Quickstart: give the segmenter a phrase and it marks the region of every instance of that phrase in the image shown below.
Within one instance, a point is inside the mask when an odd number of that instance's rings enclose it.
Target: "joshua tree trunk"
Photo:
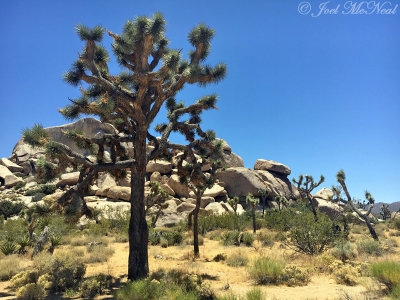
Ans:
[[[201,196],[197,196],[196,201],[196,206],[194,210],[193,211],[193,231],[194,249],[194,255],[197,259],[200,256],[199,251],[198,231],[198,216],[200,208],[201,198]]]
[[[314,216],[315,221],[317,222],[318,220],[317,212],[316,209],[315,204],[311,195],[307,195],[307,198],[309,202],[312,212]]]
[[[146,133],[138,130],[134,144],[134,148],[136,163],[136,165],[131,168],[131,214],[129,226],[129,249],[128,272],[128,280],[135,280],[147,277],[149,272],[148,261],[148,226],[146,220],[145,205],[144,192],[146,169]]]
[[[369,220],[369,218],[365,218],[364,220],[368,228],[370,233],[374,240],[379,241],[379,239],[376,233],[376,232],[372,226],[372,225]]]
[[[253,227],[253,233],[256,233],[256,222],[255,211],[255,207],[253,207],[252,210]]]

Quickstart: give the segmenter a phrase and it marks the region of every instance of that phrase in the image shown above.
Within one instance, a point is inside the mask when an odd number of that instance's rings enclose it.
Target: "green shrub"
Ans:
[[[217,262],[221,261],[225,261],[227,257],[225,254],[221,253],[217,254],[213,259],[213,261]]]
[[[0,244],[0,251],[5,255],[10,255],[15,253],[17,248],[17,246],[13,241],[7,240]]]
[[[6,257],[5,257],[0,260],[0,281],[3,281],[11,279],[12,277],[21,271],[20,262],[21,262],[20,257],[19,259],[17,255],[10,255]]]
[[[14,187],[15,191],[16,190],[23,188],[26,184],[26,182],[24,181],[20,182],[18,182]]]
[[[82,280],[86,270],[86,268],[82,262],[78,260],[79,258],[72,256],[71,253],[66,253],[58,255],[53,256],[43,253],[34,257],[34,270],[38,270],[37,271],[39,275],[46,274],[49,276],[49,281],[51,284],[50,289],[55,292],[62,292],[68,289],[73,288],[77,288]]]
[[[357,285],[357,279],[360,275],[358,269],[352,266],[353,265],[346,264],[342,266],[341,266],[333,271],[333,274],[335,278],[336,283],[341,284],[347,285],[348,286],[352,286]]]
[[[245,232],[244,232],[241,237],[241,241],[247,246],[251,246],[252,245],[254,241],[254,237],[251,233]]]
[[[191,236],[189,239],[185,240],[185,244],[188,245],[192,245],[194,244],[194,240]],[[204,243],[204,239],[200,234],[198,237],[198,243],[199,245],[203,245]]]
[[[390,291],[396,286],[400,284],[400,263],[396,262],[393,262],[388,261],[384,262],[378,262],[371,265],[370,268],[371,275],[380,282],[384,284],[388,289]]]
[[[43,193],[38,193],[33,196],[31,201],[33,202],[37,202],[41,200],[43,200],[41,199],[47,195]]]
[[[390,297],[393,299],[400,299],[400,284],[399,284],[395,286],[392,290],[390,294]]]
[[[295,215],[296,215],[296,210],[292,208],[288,208],[281,211],[280,211],[273,209],[268,209],[265,211],[264,218],[264,223],[267,228],[282,231],[288,231],[290,228],[290,222]]]
[[[3,216],[5,220],[10,217],[16,215],[20,213],[20,212],[24,207],[23,203],[21,202],[14,202],[7,200],[1,200],[0,203],[0,216]]]
[[[149,234],[149,242],[153,245],[157,245],[161,243],[162,239],[166,240],[168,242],[167,246],[172,246],[181,244],[183,240],[183,236],[181,232],[180,231],[167,229],[164,229],[160,230],[151,230]],[[163,242],[164,246],[167,243]]]
[[[33,195],[44,193],[42,194],[48,195],[53,194],[56,190],[57,189],[56,185],[50,184],[42,184],[44,185],[39,185],[35,188],[27,191],[25,192],[25,196],[35,196]]]
[[[394,228],[400,231],[400,219],[398,218],[397,218],[393,220],[392,223]]]
[[[108,275],[103,274],[99,274],[95,276],[84,280],[81,285],[80,290],[81,297],[86,298],[91,298],[95,297],[95,296],[103,293],[105,289],[109,289],[111,287],[112,281],[112,277]]]
[[[257,288],[254,288],[249,291],[248,291],[244,297],[237,296],[232,293],[221,298],[218,299],[220,300],[262,300],[266,299],[264,295],[261,290]]]
[[[336,258],[342,260],[343,262],[354,259],[358,256],[358,252],[356,248],[356,245],[348,241],[342,240],[340,240],[335,243],[335,247],[331,249],[331,254]]]
[[[237,230],[240,231],[244,230],[247,224],[250,224],[250,217],[244,214],[238,215],[231,213],[227,212],[220,215],[214,215],[216,214],[209,215],[199,216],[198,225],[200,235],[204,235],[208,232],[219,229]]]
[[[258,233],[257,235],[257,239],[261,244],[264,247],[271,247],[273,246],[275,242],[274,243],[274,238],[272,234],[264,233]]]
[[[252,279],[258,284],[279,284],[283,275],[284,263],[280,261],[274,260],[267,257],[261,257],[254,261],[252,266],[249,270],[249,274]]]
[[[367,240],[362,240],[357,243],[357,248],[360,253],[362,253],[374,256],[380,256],[384,253],[383,252],[382,248],[378,241],[376,241],[372,239],[365,239]]]
[[[239,246],[241,241],[241,233],[238,231],[229,231],[227,232],[223,232],[223,234],[221,236],[221,241],[225,246],[232,245]]]
[[[323,252],[326,247],[332,242],[334,237],[332,221],[324,214],[318,214],[318,220],[315,222],[314,215],[310,212],[304,212],[294,215],[290,222],[290,227],[288,236],[287,245],[293,248],[297,251],[310,255],[314,255]]]
[[[230,255],[226,261],[226,264],[229,266],[235,267],[246,266],[248,263],[248,257],[240,251],[239,251],[235,253],[231,255]]]

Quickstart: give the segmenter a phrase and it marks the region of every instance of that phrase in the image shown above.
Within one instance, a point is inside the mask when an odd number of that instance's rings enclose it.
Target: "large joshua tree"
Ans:
[[[99,172],[106,171],[112,172],[116,176],[123,176],[126,169],[131,171],[131,216],[129,226],[129,250],[128,279],[133,280],[148,276],[148,226],[146,221],[144,188],[147,162],[168,153],[169,149],[181,149],[181,145],[169,144],[170,133],[176,131],[183,132],[191,143],[198,136],[200,140],[210,140],[215,136],[208,132],[203,132],[199,126],[201,111],[215,107],[216,95],[206,96],[187,106],[182,103],[177,104],[173,97],[187,84],[198,84],[202,86],[220,81],[225,75],[226,69],[222,63],[212,67],[202,64],[209,54],[211,40],[215,32],[203,24],[197,26],[188,34],[188,40],[194,48],[185,61],[181,57],[181,50],[167,49],[168,41],[165,37],[165,20],[161,14],[157,13],[151,17],[137,17],[132,21],[127,21],[120,35],[98,26],[90,29],[82,24],[76,27],[79,37],[85,44],[83,50],[64,77],[67,82],[75,86],[83,82],[84,87],[80,87],[82,96],[75,100],[71,100],[71,104],[59,111],[68,119],[77,119],[81,114],[98,115],[101,121],[113,124],[119,132],[94,138],[87,138],[80,132],[65,132],[69,137],[75,139],[80,145],[93,149],[97,156],[97,161],[93,162],[83,156],[73,152],[66,146],[50,140],[43,129],[38,126],[25,132],[25,139],[33,145],[45,147],[48,156],[53,162],[42,163],[42,169],[54,176],[71,164],[80,167],[80,175],[78,184],[67,191],[59,200],[60,204],[68,203],[74,194],[83,195]],[[105,30],[113,40],[112,49],[119,64],[127,70],[117,75],[110,75],[108,65],[109,55],[101,43]],[[150,127],[164,103],[168,103],[168,122],[155,128],[162,136],[156,139],[150,132]],[[111,162],[104,162],[104,150],[111,152]],[[150,152],[146,153],[147,141],[154,147]]]
[[[365,212],[363,212],[359,209],[355,205],[346,185],[345,180],[346,180],[346,176],[343,170],[340,170],[337,174],[337,180],[342,188],[332,187],[332,189],[336,198],[335,200],[337,200],[349,206],[351,210],[355,212],[365,223],[368,228],[371,235],[374,240],[379,241],[378,235],[372,225],[369,217],[371,213],[374,206],[375,200],[369,192],[365,190],[365,197],[369,206],[368,210]],[[341,189],[342,189],[346,196],[347,200],[341,197]]]

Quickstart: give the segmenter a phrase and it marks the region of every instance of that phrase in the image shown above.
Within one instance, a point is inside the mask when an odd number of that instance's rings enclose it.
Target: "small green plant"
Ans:
[[[15,253],[17,249],[17,245],[11,240],[6,240],[0,244],[0,251],[5,255],[10,255]]]
[[[227,231],[229,232],[224,232],[221,236],[221,241],[225,246],[232,245],[239,246],[241,241],[240,242],[241,237],[241,233],[238,231]]]
[[[112,276],[103,274],[99,274],[95,276],[84,280],[81,285],[80,290],[81,297],[86,298],[93,298],[97,295],[99,295],[103,293],[105,289],[111,288],[110,287],[112,283]]]
[[[396,287],[396,286],[400,284],[400,263],[396,262],[388,261],[384,261],[386,262],[378,262],[371,265],[370,268],[371,275],[377,280],[386,286],[389,292]]]
[[[87,263],[93,263],[106,262],[111,257],[114,252],[114,250],[102,244],[98,244],[98,245],[92,243],[87,246],[87,251],[88,255],[85,259],[86,264]]]
[[[393,299],[400,299],[400,284],[399,284],[395,286],[392,290],[390,294],[390,297]]]
[[[349,264],[345,264],[334,270],[333,273],[336,283],[341,284],[347,285],[348,286],[352,286],[357,285],[357,279],[359,275],[358,269]]]
[[[304,286],[308,284],[311,280],[311,278],[310,274],[307,269],[298,266],[294,264],[288,264],[290,265],[286,265],[283,271],[282,279],[281,279],[286,285],[291,286]]]
[[[237,267],[245,266],[247,265],[249,260],[247,256],[240,251],[239,251],[235,253],[234,253],[227,258],[226,263],[228,266]]]
[[[249,290],[244,297],[238,296],[237,296],[232,293],[221,298],[218,299],[221,300],[262,300],[266,299],[265,296],[262,291],[258,288],[254,288],[250,290]]]
[[[33,196],[37,194],[42,194],[40,193],[47,195],[53,194],[56,190],[57,189],[56,185],[50,184],[43,184],[38,186],[34,189],[29,190],[25,192],[25,195],[28,196]]]
[[[251,233],[245,232],[244,232],[241,237],[241,241],[247,246],[251,246],[252,245],[254,241],[254,237]]]
[[[281,278],[284,273],[283,268],[284,270],[284,263],[280,261],[271,259],[267,257],[262,257],[255,260],[249,270],[249,274],[252,279],[258,284],[280,284]]]
[[[357,243],[357,248],[360,253],[362,253],[374,256],[380,256],[384,253],[383,252],[382,248],[379,242],[373,239],[365,239],[367,240],[362,240]]]
[[[169,244],[167,239],[163,237],[160,239],[160,246],[163,248],[167,248]]]
[[[18,190],[22,188],[26,185],[26,182],[24,181],[20,182],[18,182],[14,187],[15,190]]]
[[[47,195],[43,193],[38,193],[34,195],[33,196],[31,201],[33,202],[37,202],[41,200],[43,200],[41,199]]]
[[[392,223],[393,227],[398,230],[400,231],[400,219],[398,218],[397,218],[393,220]]]
[[[336,258],[342,260],[343,262],[354,259],[358,256],[358,253],[356,245],[348,241],[344,240],[340,240],[335,243],[335,247],[331,249],[331,254]]]

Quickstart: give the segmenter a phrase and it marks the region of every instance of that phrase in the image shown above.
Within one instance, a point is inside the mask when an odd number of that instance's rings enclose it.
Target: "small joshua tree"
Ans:
[[[265,208],[268,195],[269,197],[270,192],[271,191],[267,188],[263,189],[259,189],[258,191],[258,195],[259,193],[262,205],[262,214],[264,217]]]
[[[315,182],[312,176],[308,175],[303,176],[301,173],[297,181],[293,178],[292,180],[296,185],[297,183],[297,187],[301,194],[301,196],[307,199],[314,215],[315,220],[318,220],[318,218],[316,206],[311,193],[314,189],[324,182],[325,179],[323,175],[321,175],[319,181]]]
[[[341,192],[338,188],[333,188],[333,191],[337,199],[341,202],[348,205],[352,211],[356,212],[356,213],[365,223],[368,228],[371,235],[374,240],[379,241],[377,234],[372,225],[369,216],[374,206],[375,200],[368,191],[365,191],[365,197],[369,205],[367,212],[363,213],[358,209],[354,203],[346,185],[345,181],[346,177],[344,171],[340,170],[337,174],[337,180],[340,184],[346,196],[347,200],[343,199],[341,196]]]
[[[256,221],[255,212],[256,208],[259,203],[259,199],[254,197],[250,192],[246,197],[246,202],[251,210],[252,217],[253,223],[253,233],[256,233]]]
[[[389,205],[382,204],[384,205],[381,206],[381,210],[380,214],[383,220],[389,220],[391,217],[391,212],[389,208]]]
[[[162,210],[167,208],[169,204],[165,203],[170,197],[171,197],[167,191],[160,187],[160,186],[159,182],[153,181],[150,182],[150,186],[151,188],[150,193],[146,198],[146,214],[151,214],[151,227],[154,228],[158,219],[161,214]]]
[[[237,215],[237,209],[239,202],[239,197],[237,196],[234,197],[228,200],[228,204],[231,206],[234,211],[235,215]]]
[[[180,149],[184,151],[180,157],[177,164],[178,172],[181,182],[187,184],[191,190],[195,193],[196,202],[195,207],[188,215],[188,228],[190,231],[193,223],[193,227],[194,255],[196,258],[200,256],[199,252],[198,231],[198,217],[201,205],[201,199],[206,189],[210,188],[214,185],[216,178],[215,176],[218,169],[222,168],[222,164],[221,160],[215,160],[207,159],[206,154],[212,152],[221,152],[221,144],[215,140],[215,134],[211,130],[206,134],[199,129],[198,132],[206,138],[202,139],[197,139],[187,146],[181,146]],[[201,170],[204,165],[211,165],[211,169],[206,173]],[[202,154],[201,156],[195,154],[193,149]]]
[[[281,195],[276,195],[278,196],[274,196],[276,197],[274,198],[278,205],[278,210],[281,211],[283,207],[286,207],[288,203],[287,199],[285,199],[287,198]]]

